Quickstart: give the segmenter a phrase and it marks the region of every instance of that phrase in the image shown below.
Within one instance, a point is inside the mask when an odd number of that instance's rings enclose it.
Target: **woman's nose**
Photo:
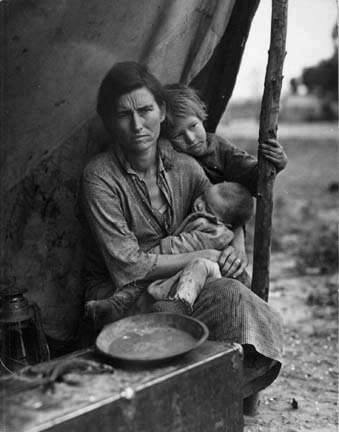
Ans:
[[[132,124],[133,130],[136,131],[136,132],[141,130],[142,128],[142,120],[138,113],[133,113]]]

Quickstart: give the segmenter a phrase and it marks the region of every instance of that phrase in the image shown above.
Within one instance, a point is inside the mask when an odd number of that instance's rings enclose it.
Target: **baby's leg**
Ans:
[[[180,271],[168,279],[165,279],[157,280],[150,284],[147,289],[148,293],[156,300],[163,300],[168,299],[169,296],[171,291],[175,288],[177,284],[181,274],[181,271]]]
[[[221,275],[218,264],[203,258],[198,258],[189,263],[182,271],[174,294],[170,297],[175,300],[180,300],[189,305],[192,310],[193,304],[208,280],[221,278]]]

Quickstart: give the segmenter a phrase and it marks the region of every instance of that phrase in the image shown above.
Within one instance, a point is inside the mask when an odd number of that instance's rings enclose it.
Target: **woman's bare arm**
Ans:
[[[197,251],[193,252],[170,255],[159,255],[156,264],[152,269],[147,275],[145,279],[148,280],[162,279],[163,278],[169,277],[181,270],[188,264],[193,260],[197,258],[203,258],[208,259],[214,262],[218,262],[220,251],[211,249],[207,249],[205,250]]]

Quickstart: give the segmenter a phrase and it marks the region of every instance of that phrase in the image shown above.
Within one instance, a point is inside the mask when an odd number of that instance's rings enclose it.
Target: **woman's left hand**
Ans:
[[[264,143],[260,143],[260,149],[264,157],[272,163],[275,167],[278,172],[282,170],[286,167],[288,160],[287,156],[281,144],[275,139],[269,139]]]
[[[237,250],[231,245],[225,248],[220,254],[218,261],[219,266],[222,276],[235,278],[242,274],[248,264],[248,260],[246,255],[244,252]]]

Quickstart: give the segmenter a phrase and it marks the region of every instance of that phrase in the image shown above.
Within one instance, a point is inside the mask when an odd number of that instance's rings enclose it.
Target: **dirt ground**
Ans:
[[[284,362],[281,374],[272,386],[261,393],[259,412],[257,416],[245,418],[245,432],[283,432],[320,431],[329,432],[338,430],[337,404],[338,400],[338,363],[337,358],[338,336],[338,299],[337,294],[338,282],[337,263],[338,211],[337,126],[329,124],[287,125],[279,126],[279,139],[285,146],[289,159],[288,168],[276,179],[273,224],[271,267],[270,304],[282,314],[284,325]],[[253,124],[248,126],[233,124],[219,130],[237,145],[255,153],[255,144],[258,128]],[[249,227],[247,242],[250,250],[253,239],[253,227]]]

